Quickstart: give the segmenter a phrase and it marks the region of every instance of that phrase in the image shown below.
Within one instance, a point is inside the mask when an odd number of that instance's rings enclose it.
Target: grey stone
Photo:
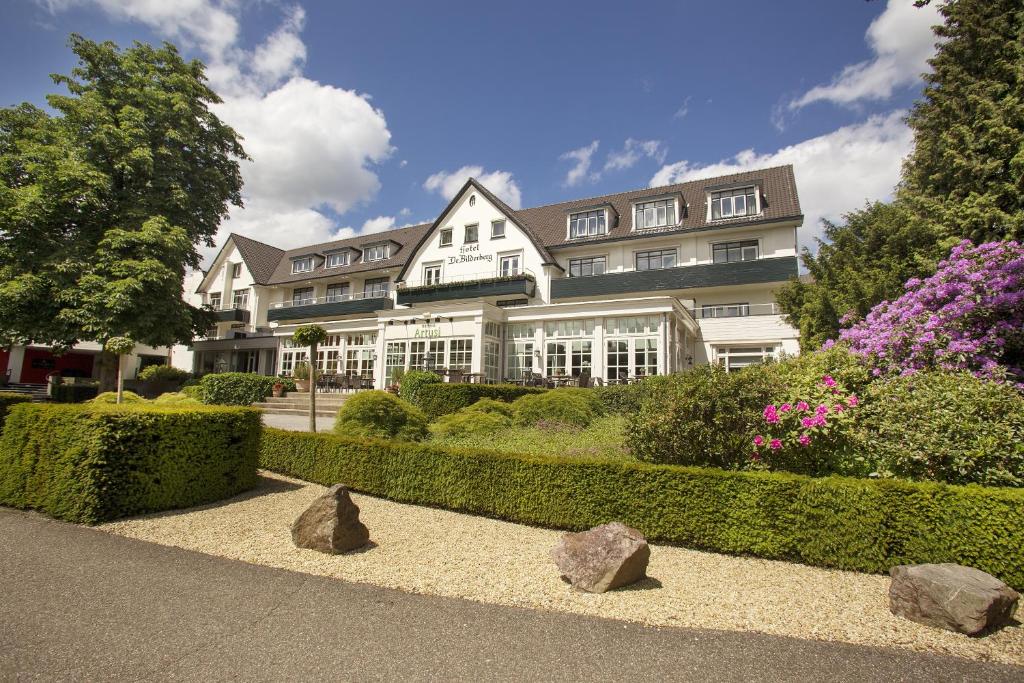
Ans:
[[[645,578],[651,549],[640,532],[619,522],[611,522],[583,532],[565,534],[550,554],[561,572],[574,587],[590,592],[599,593],[630,584]]]
[[[894,566],[890,571],[891,581],[889,593],[890,610],[894,614],[922,624],[973,635],[1005,625],[1011,621],[1020,595],[998,579],[978,569],[950,563]]]
[[[369,542],[369,530],[359,519],[359,508],[351,499],[349,492],[343,485],[338,484],[331,487],[325,494],[313,501],[309,507],[296,519],[291,528],[293,542],[297,547],[311,549],[326,553],[337,554],[360,548]]]

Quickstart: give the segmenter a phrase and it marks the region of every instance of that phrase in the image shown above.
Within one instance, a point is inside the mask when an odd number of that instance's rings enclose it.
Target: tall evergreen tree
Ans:
[[[70,93],[47,97],[55,117],[29,104],[0,110],[0,343],[37,342],[65,348],[83,340],[105,341],[118,336],[157,346],[189,341],[208,326],[207,314],[181,300],[185,268],[200,265],[199,245],[210,245],[230,204],[241,206],[240,159],[246,158],[237,134],[212,113],[208,106],[221,100],[205,83],[204,67],[199,61],[185,62],[170,43],[159,48],[137,43],[123,51],[111,42],[96,43],[73,34],[69,44],[80,61],[71,74],[52,77]]]

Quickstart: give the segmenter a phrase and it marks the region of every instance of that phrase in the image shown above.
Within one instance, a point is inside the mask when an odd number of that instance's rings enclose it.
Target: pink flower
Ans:
[[[772,439],[769,445],[772,450],[777,450],[782,448],[782,444],[781,440],[777,439]]]
[[[833,408],[834,413],[835,412],[840,413],[844,411],[844,407],[842,403],[837,403]]]
[[[827,387],[835,387],[836,383],[833,377],[829,375],[823,377],[822,383]]]
[[[806,446],[810,445],[811,441],[811,437],[805,434],[798,437],[798,441],[801,446]]]
[[[816,410],[816,415],[823,415],[828,414],[829,410],[828,406],[824,404],[820,404]]]
[[[801,411],[805,411],[809,409],[809,407],[808,403],[804,401],[799,401],[796,406],[797,410]]]
[[[851,395],[847,400],[847,405],[850,407],[855,407],[859,404],[859,400],[856,395]]]
[[[814,427],[815,421],[813,418],[806,417],[801,420],[802,427],[806,428]]]
[[[760,435],[755,436],[755,437],[753,442],[755,446],[762,446],[764,443],[764,437]]]
[[[787,403],[785,403],[780,406],[780,411],[783,412],[789,412],[792,408],[791,404]]]

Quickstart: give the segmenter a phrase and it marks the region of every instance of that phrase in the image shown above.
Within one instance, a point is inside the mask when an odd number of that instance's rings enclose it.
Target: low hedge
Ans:
[[[203,375],[200,381],[202,399],[205,403],[219,405],[249,405],[261,401],[272,393],[273,386],[277,383],[283,383],[285,391],[295,391],[296,387],[293,379],[250,373],[228,372]]]
[[[834,477],[813,478],[785,473],[745,472],[629,462],[509,455],[491,452],[266,429],[260,451],[260,467],[325,485],[342,483],[354,489],[408,503],[431,505],[528,524],[579,530],[617,519],[642,531],[649,539],[720,552],[749,555],[859,571],[884,572],[897,563],[957,562],[987,571],[1017,588],[1024,587],[1024,565],[1020,561],[1020,548],[1024,546],[1024,490]]]
[[[36,509],[59,519],[92,524],[133,514],[192,506],[229,497],[254,486],[261,429],[259,411],[242,408],[166,408],[56,404],[25,404],[14,407],[8,415],[0,439],[0,505]]]
[[[81,403],[95,398],[99,392],[99,387],[95,384],[57,384],[51,387],[51,399],[60,403]]]
[[[505,402],[511,402],[524,395],[543,393],[546,389],[534,387],[526,387],[509,384],[476,384],[454,383],[438,383],[436,384],[424,384],[418,387],[415,397],[411,402],[423,411],[429,419],[433,420],[443,415],[453,413],[474,403],[482,398],[488,398]]]
[[[0,429],[2,429],[7,412],[14,406],[18,404],[31,402],[31,398],[23,394],[12,392],[0,392]]]

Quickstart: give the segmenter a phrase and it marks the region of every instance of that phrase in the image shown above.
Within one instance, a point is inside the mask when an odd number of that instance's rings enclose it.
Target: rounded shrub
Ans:
[[[431,434],[441,437],[460,437],[475,434],[493,433],[508,428],[512,422],[510,416],[497,411],[493,412],[482,410],[476,410],[471,406],[454,413],[445,415],[430,425]]]
[[[155,405],[185,406],[190,405],[202,405],[200,401],[183,392],[166,392],[151,401]]]
[[[115,404],[117,400],[117,393],[112,391],[98,394],[95,398],[89,400],[87,403],[98,404]],[[122,394],[122,403],[147,403],[146,399],[133,392],[125,390]]]
[[[186,385],[181,388],[180,393],[199,402],[204,402],[204,393],[201,385],[197,383],[197,384]]]
[[[406,401],[384,391],[369,391],[359,393],[347,399],[339,410],[333,431],[337,434],[351,436],[363,436],[410,441],[419,441],[426,437],[428,433],[426,416],[420,410]]]
[[[534,426],[539,424],[552,423],[577,427],[587,427],[600,412],[598,400],[585,389],[557,389],[543,393],[522,396],[513,403],[513,422],[520,426]]]
[[[418,399],[418,392],[421,387],[428,384],[437,384],[442,382],[441,377],[434,372],[418,370],[414,370],[405,373],[400,382],[399,395],[402,399],[415,405]]]
[[[139,381],[158,381],[172,383],[183,383],[187,381],[191,378],[191,373],[168,365],[150,365],[140,371],[137,377]]]
[[[777,391],[776,400],[782,401],[798,395],[803,395],[816,391],[823,377],[828,376],[851,393],[861,393],[872,380],[870,369],[863,359],[850,352],[846,345],[837,344],[828,349],[810,352],[793,357],[787,357],[777,362],[770,363],[765,366],[766,371],[776,385]]]
[[[513,409],[512,404],[502,401],[489,398],[482,398],[458,412],[466,412],[479,414],[481,413],[499,415],[507,418],[511,418],[513,414]]]
[[[931,480],[956,484],[974,483],[999,486],[1024,486],[1024,397],[1007,385],[977,378],[966,372],[923,371],[914,374],[872,384],[866,392],[860,417],[863,428],[864,451],[881,475],[920,480]]]

